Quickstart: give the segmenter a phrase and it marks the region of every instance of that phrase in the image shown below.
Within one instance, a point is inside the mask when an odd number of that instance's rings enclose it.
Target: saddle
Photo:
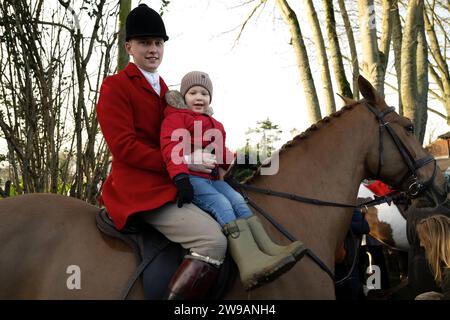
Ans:
[[[145,299],[154,300],[159,300],[163,299],[167,291],[169,282],[181,263],[188,251],[180,245],[169,240],[161,233],[140,219],[139,214],[135,214],[121,231],[117,230],[113,222],[105,208],[103,208],[96,214],[96,224],[98,229],[105,234],[109,236],[123,241],[133,249],[140,264],[132,275],[122,291],[121,298],[126,299],[134,284],[140,277],[143,281],[144,295]],[[216,281],[208,295],[212,299],[220,299],[226,291],[228,280],[236,274],[236,267],[233,268],[231,260],[227,254]]]

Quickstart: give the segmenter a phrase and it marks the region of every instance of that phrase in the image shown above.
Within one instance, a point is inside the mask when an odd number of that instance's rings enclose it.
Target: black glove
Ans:
[[[178,191],[177,198],[178,196],[178,206],[180,209],[183,205],[183,203],[191,203],[194,195],[194,192],[192,184],[190,182],[189,177],[187,174],[181,173],[174,177],[173,181]]]
[[[218,166],[214,166],[216,167],[213,169],[212,168],[211,176],[214,177],[214,178],[219,176],[219,173]]]

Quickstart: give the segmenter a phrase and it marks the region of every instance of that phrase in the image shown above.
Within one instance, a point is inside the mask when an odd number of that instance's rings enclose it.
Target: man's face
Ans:
[[[145,37],[147,38],[138,38],[132,39],[124,44],[129,55],[133,56],[134,62],[136,65],[145,70],[151,72],[156,72],[158,68],[162,61],[164,52],[164,40],[161,38]]]

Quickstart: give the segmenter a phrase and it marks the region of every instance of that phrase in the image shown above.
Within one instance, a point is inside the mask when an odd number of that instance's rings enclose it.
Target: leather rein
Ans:
[[[242,184],[231,177],[227,177],[226,181],[240,192],[249,205],[259,212],[266,219],[282,234],[291,241],[298,240],[281,225],[267,212],[250,199],[245,191],[260,193],[265,195],[277,197],[314,205],[358,209],[371,207],[383,203],[389,203],[408,198],[413,198],[430,188],[437,193],[434,184],[437,168],[436,161],[433,156],[429,155],[416,161],[409,151],[392,128],[389,123],[383,119],[388,114],[395,111],[395,107],[388,107],[380,112],[367,101],[362,102],[375,116],[379,124],[379,155],[378,168],[376,176],[379,177],[384,163],[384,151],[383,136],[385,128],[392,139],[408,168],[408,172],[398,185],[399,186],[411,178],[412,182],[408,187],[406,192],[393,192],[381,197],[375,197],[375,199],[367,201],[358,205],[347,204],[324,201],[293,194],[257,187],[247,184]],[[349,273],[342,279],[336,281],[333,271],[316,255],[310,249],[306,249],[304,254],[309,256],[319,267],[329,275],[336,285],[342,284],[350,278],[356,263],[357,256],[356,254]],[[425,183],[418,180],[417,173],[418,169],[434,161],[434,170],[432,176]],[[447,195],[447,185],[446,183],[445,192],[443,196],[445,202]]]

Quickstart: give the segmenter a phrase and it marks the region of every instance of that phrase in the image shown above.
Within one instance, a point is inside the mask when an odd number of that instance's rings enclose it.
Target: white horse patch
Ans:
[[[373,237],[394,249],[408,252],[409,246],[406,233],[406,220],[404,219],[396,205],[384,203],[375,206],[375,210],[370,210],[368,214],[375,214],[377,219],[370,219],[369,225],[370,225],[372,229],[376,228],[378,233],[389,232],[384,228],[378,228],[373,225],[376,220],[380,223],[384,223],[388,225],[393,232],[390,234],[381,234],[381,237],[374,232]],[[358,198],[374,198],[374,193],[363,184],[361,183],[358,194]],[[392,239],[392,243],[388,243],[383,239]]]

